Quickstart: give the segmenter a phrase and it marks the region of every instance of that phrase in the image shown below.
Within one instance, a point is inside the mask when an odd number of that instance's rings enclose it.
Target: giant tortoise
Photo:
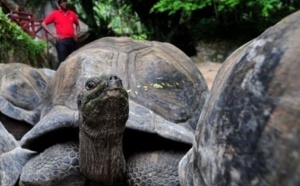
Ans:
[[[63,62],[54,75],[48,82],[46,94],[43,98],[42,108],[40,112],[40,120],[21,140],[22,147],[41,153],[26,164],[20,179],[20,185],[50,185],[96,183],[107,185],[123,184],[134,185],[153,184],[178,185],[178,162],[191,146],[194,136],[194,130],[205,100],[207,92],[207,85],[200,72],[189,58],[177,48],[167,43],[144,41],[138,41],[124,37],[120,38],[106,37],[93,42],[76,51]],[[110,85],[114,88],[108,93],[108,103],[101,103],[103,94]],[[122,87],[128,92],[128,114],[126,114],[126,97]],[[117,98],[121,94],[122,99]],[[126,129],[122,126],[126,123]]]
[[[245,44],[227,58],[217,75],[199,120],[197,129],[195,133],[196,142],[193,147],[182,160],[180,164],[180,179],[182,185],[216,185],[223,186],[227,185],[260,186],[272,185],[277,186],[286,185],[293,186],[300,185],[300,122],[299,118],[300,110],[300,80],[299,76],[300,66],[299,60],[300,46],[299,34],[300,30],[300,10],[268,29],[258,37]]]

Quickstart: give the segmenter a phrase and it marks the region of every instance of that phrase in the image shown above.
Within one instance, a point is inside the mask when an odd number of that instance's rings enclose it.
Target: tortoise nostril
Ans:
[[[116,80],[120,79],[116,76],[112,75],[112,77],[111,75],[109,79],[112,80]]]
[[[109,87],[113,86],[122,87],[122,83],[121,79],[117,76],[115,75],[111,75],[109,78],[108,85]]]

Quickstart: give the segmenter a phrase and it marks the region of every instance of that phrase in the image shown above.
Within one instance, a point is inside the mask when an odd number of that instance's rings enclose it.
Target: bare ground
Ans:
[[[211,89],[211,86],[214,80],[216,75],[222,64],[221,63],[205,62],[195,62],[196,65],[204,77],[207,83],[209,90]]]

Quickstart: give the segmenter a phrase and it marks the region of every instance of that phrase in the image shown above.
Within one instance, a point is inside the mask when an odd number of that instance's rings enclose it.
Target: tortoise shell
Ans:
[[[188,56],[171,44],[152,41],[139,41],[124,37],[119,38],[107,37],[95,41],[83,47],[75,52],[63,62],[50,82],[48,92],[52,102],[52,106],[59,105],[63,105],[73,110],[77,110],[77,106],[76,101],[78,93],[82,88],[87,79],[94,76],[111,73],[116,74],[122,79],[123,85],[129,94],[130,100],[130,115],[126,126],[133,128],[150,132],[155,131],[166,137],[176,137],[178,133],[193,132],[202,109],[205,99],[207,91],[207,85],[201,73]],[[193,134],[189,133],[184,141],[191,143]],[[172,125],[172,129],[178,132],[170,134],[170,128],[164,124]],[[47,114],[47,111],[42,114]],[[183,139],[178,138],[179,141]]]
[[[181,184],[208,185],[299,185],[300,139],[300,124],[299,119],[300,107],[300,79],[298,79],[300,67],[299,59],[300,43],[298,36],[300,32],[300,11],[292,14],[268,29],[256,38],[242,46],[227,58],[216,77],[209,97],[206,102],[195,133],[195,142],[193,148],[183,159],[180,166]]]
[[[50,70],[44,69],[37,69],[29,66],[25,64],[15,63],[9,64],[0,64],[0,111],[4,114],[10,117],[17,119],[24,120],[29,123],[32,124],[36,123],[39,119],[39,115],[36,110],[42,102],[46,89],[48,80],[50,79],[54,72]]]

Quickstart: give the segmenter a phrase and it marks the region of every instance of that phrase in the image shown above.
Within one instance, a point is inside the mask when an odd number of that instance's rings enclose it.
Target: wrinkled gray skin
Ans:
[[[79,152],[81,168],[82,172],[88,179],[108,185],[114,185],[122,183],[126,168],[125,159],[123,153],[123,137],[125,126],[129,113],[128,92],[123,88],[121,79],[115,75],[103,75],[100,77],[95,77],[88,80],[86,84],[86,91],[83,91],[78,97],[79,120]]]
[[[22,147],[37,151],[41,153],[27,163],[20,178],[20,185],[59,185],[70,183],[79,185],[97,182],[108,184],[118,184],[123,176],[123,182],[129,185],[150,183],[157,184],[161,183],[174,185],[179,184],[178,175],[178,162],[191,146],[194,136],[193,134],[207,94],[207,85],[198,69],[188,57],[172,45],[165,43],[142,41],[137,41],[127,38],[103,38],[88,45],[73,53],[59,68],[48,82],[46,94],[42,100],[39,121],[21,140]],[[120,164],[122,175],[113,180],[109,178],[101,178],[101,174],[112,174],[112,172],[106,173],[99,169],[100,176],[92,176],[96,171],[83,170],[79,154],[81,141],[78,139],[79,125],[90,119],[81,119],[77,103],[78,95],[82,93],[86,84],[90,78],[99,76],[103,74],[116,74],[122,81],[125,89],[129,95],[129,116],[123,136],[123,153],[126,164],[126,172],[124,172],[124,165]],[[114,147],[110,143],[117,144],[113,137],[104,139],[98,137],[90,139],[99,147],[109,140],[108,147]],[[115,168],[119,167],[110,165],[109,161],[119,157],[116,152],[105,156],[107,161],[103,167],[108,166]],[[87,162],[83,167],[90,168],[98,161],[97,157],[91,158],[93,162]],[[89,155],[94,156],[95,152],[90,152]],[[108,114],[115,114],[109,110]],[[99,118],[103,117],[99,113]]]
[[[300,50],[300,12],[298,11],[284,19],[274,26],[268,29],[258,37],[243,46],[227,58],[216,77],[209,96],[199,120],[196,132],[196,140],[192,148],[182,160],[180,164],[180,181],[182,185],[212,186],[235,185],[243,186],[252,185],[289,186],[300,185],[300,124],[299,120],[300,110],[300,94],[299,90],[300,84],[299,74],[300,70],[299,56]]]

